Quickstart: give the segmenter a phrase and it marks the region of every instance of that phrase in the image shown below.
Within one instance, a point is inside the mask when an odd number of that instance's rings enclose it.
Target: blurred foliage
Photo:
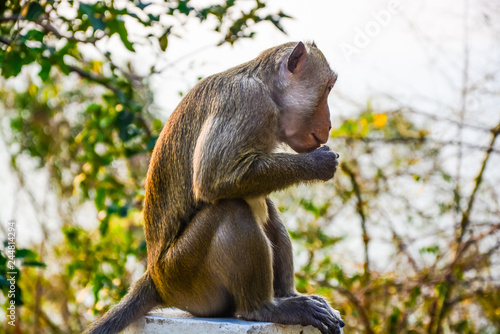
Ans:
[[[253,38],[255,24],[267,22],[282,31],[281,20],[289,17],[282,12],[273,13],[266,9],[266,2],[229,0],[195,5],[189,0],[169,1],[53,1],[26,1],[8,0],[0,2],[0,92],[0,110],[9,123],[3,137],[11,146],[11,165],[25,191],[29,191],[21,160],[28,156],[47,172],[53,191],[57,197],[57,208],[61,223],[62,238],[49,238],[49,230],[43,229],[45,242],[37,246],[43,259],[51,263],[58,263],[60,268],[42,268],[24,269],[35,264],[22,261],[23,275],[18,275],[17,287],[23,294],[24,308],[19,298],[17,305],[17,331],[31,329],[35,332],[79,332],[99,313],[105,311],[125,294],[129,285],[144,269],[143,261],[146,251],[140,216],[149,155],[164,124],[152,112],[153,97],[149,85],[150,79],[163,71],[153,65],[147,73],[136,73],[132,64],[117,59],[134,54],[141,48],[160,55],[168,50],[170,38],[181,38],[187,21],[196,21],[222,36],[218,45],[231,44],[242,38]],[[97,212],[98,230],[90,232],[74,223],[78,209],[92,201]],[[3,269],[0,279],[5,296],[8,288]],[[55,319],[47,314],[61,309],[61,319]],[[17,260],[24,259],[23,250],[17,250]],[[2,251],[0,263],[5,264],[7,259]],[[7,331],[15,330],[5,324]]]
[[[118,301],[144,269],[146,249],[141,223],[141,213],[148,159],[163,124],[154,114],[149,81],[162,70],[153,65],[147,73],[137,74],[132,64],[117,61],[116,54],[134,54],[144,46],[159,53],[169,52],[169,39],[182,37],[185,21],[196,21],[221,35],[219,45],[253,37],[255,23],[268,22],[282,31],[281,19],[289,17],[281,12],[268,14],[263,1],[245,1],[244,10],[237,6],[242,2],[228,0],[197,7],[188,0],[162,2],[128,1],[8,1],[0,2],[0,104],[3,138],[9,142],[12,168],[24,191],[30,192],[25,167],[26,161],[35,161],[38,168],[47,172],[61,224],[60,233],[56,236],[43,227],[44,241],[30,249],[18,249],[16,255],[19,266],[16,284],[17,330],[38,333],[76,333]],[[329,145],[341,154],[342,164],[333,182],[311,185],[273,195],[289,227],[296,249],[296,281],[299,292],[320,294],[330,298],[346,320],[346,333],[500,333],[499,237],[500,231],[498,185],[485,176],[491,156],[499,154],[494,145],[500,131],[500,126],[493,124],[481,134],[491,142],[487,147],[471,147],[483,159],[471,162],[478,175],[464,188],[459,177],[450,171],[446,153],[455,143],[435,141],[430,128],[416,123],[408,109],[378,110],[370,101],[352,118],[337,120]],[[10,287],[5,275],[9,253],[5,249],[0,254],[0,284],[4,296]],[[83,211],[89,221],[96,221],[96,228],[81,227],[75,221]],[[44,208],[31,195],[32,204],[42,217]],[[97,215],[89,217],[89,202]]]
[[[12,295],[11,299],[15,301],[15,305],[21,306],[24,304],[22,296],[22,292],[18,284],[18,282],[21,277],[21,272],[18,267],[26,268],[29,267],[45,267],[46,265],[42,262],[38,261],[38,254],[32,250],[28,249],[15,249],[14,245],[9,245],[8,241],[4,241],[3,248],[0,252],[0,287],[4,296]]]
[[[430,136],[430,131],[419,127],[400,109],[377,114],[369,102],[356,118],[346,119],[333,131],[330,146],[341,153],[341,168],[333,183],[319,186],[311,192],[300,191],[300,199],[290,202],[289,193],[276,196],[280,209],[298,220],[290,234],[300,249],[296,257],[301,259],[297,274],[297,288],[304,293],[316,293],[329,297],[345,317],[346,332],[363,333],[500,333],[500,307],[498,276],[498,259],[500,244],[500,206],[496,195],[497,183],[482,178],[496,139],[500,135],[499,124],[484,132],[492,144],[483,151],[484,160],[479,162],[480,167],[465,205],[456,202],[464,195],[457,196],[457,179],[448,174],[446,157],[442,153],[450,144],[435,141]],[[472,210],[479,192],[484,204],[480,210]],[[349,259],[346,253],[353,257],[353,243],[358,244],[358,260]],[[381,269],[379,259],[388,257],[391,261]],[[359,244],[353,241],[353,235],[359,235]],[[347,242],[352,246],[345,249]]]

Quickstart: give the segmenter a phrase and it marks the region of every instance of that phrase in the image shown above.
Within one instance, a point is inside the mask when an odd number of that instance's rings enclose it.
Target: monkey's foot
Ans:
[[[286,298],[300,297],[304,297],[312,300],[316,303],[318,303],[322,305],[323,309],[327,311],[330,318],[335,320],[333,321],[338,324],[337,328],[332,331],[326,333],[343,333],[342,329],[345,325],[346,324],[342,321],[341,316],[339,311],[332,308],[326,300],[316,295],[301,295],[297,293],[291,293],[286,296]]]
[[[325,299],[315,295],[310,295],[308,297],[317,301],[318,302],[323,304],[324,306],[328,311],[330,316],[335,318],[336,319],[338,324],[338,330],[331,333],[343,333],[342,329],[345,325],[345,323],[341,320],[341,316],[339,311],[332,308]]]
[[[345,324],[340,318],[339,312],[331,308],[322,298],[315,296],[305,296],[300,295],[291,297],[275,299],[273,303],[264,306],[259,310],[240,315],[246,320],[261,321],[268,321],[288,325],[299,324],[305,326],[311,325],[319,329],[322,334],[341,334]]]

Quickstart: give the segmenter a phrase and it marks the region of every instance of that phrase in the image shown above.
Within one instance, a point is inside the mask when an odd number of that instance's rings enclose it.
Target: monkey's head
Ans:
[[[303,153],[312,151],[328,141],[331,125],[327,98],[337,79],[337,75],[332,70],[321,52],[314,43],[306,43],[298,42],[285,44],[269,51],[276,52],[274,59],[278,60],[275,65],[279,73],[274,85],[273,98],[280,110],[278,130],[278,138],[287,144],[296,152]]]

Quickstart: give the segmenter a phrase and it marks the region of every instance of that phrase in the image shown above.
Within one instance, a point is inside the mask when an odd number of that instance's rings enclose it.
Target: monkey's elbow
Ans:
[[[208,186],[202,182],[201,178],[195,176],[194,178],[193,187],[193,196],[196,203],[207,202],[213,202],[217,199],[216,198],[214,191],[212,190],[210,186]]]
[[[193,196],[196,203],[200,203],[201,202],[206,201],[206,199],[202,190],[203,189],[201,189],[195,185],[193,188]]]
[[[215,193],[199,187],[195,187],[193,190],[193,196],[196,203],[207,202],[211,202],[211,203],[215,202],[218,198],[215,194]]]

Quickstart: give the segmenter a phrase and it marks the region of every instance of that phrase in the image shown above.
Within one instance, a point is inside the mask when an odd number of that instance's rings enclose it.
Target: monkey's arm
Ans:
[[[196,142],[193,157],[193,186],[194,198],[206,201],[212,201],[224,198],[241,198],[265,195],[304,181],[332,179],[338,163],[337,154],[324,147],[309,153],[294,154],[278,153],[271,153],[278,145],[281,120],[289,118],[291,114],[282,110],[275,104],[268,89],[259,81],[250,77],[243,77],[229,83],[225,81],[214,86],[224,87],[206,108],[210,108],[210,115],[204,122]],[[308,125],[292,129],[301,132],[310,132]],[[302,120],[306,124],[314,116]]]
[[[272,154],[266,155],[251,154],[230,167],[209,163],[214,166],[215,170],[210,168],[199,170],[194,188],[195,192],[195,196],[208,201],[224,198],[236,198],[266,195],[274,191],[285,188],[302,181],[310,180],[313,165],[305,155]]]
[[[337,155],[325,146],[310,153],[297,154],[275,153],[265,153],[265,141],[269,135],[264,134],[257,130],[249,137],[233,135],[233,142],[225,142],[219,138],[225,138],[225,132],[230,130],[218,128],[212,121],[210,129],[204,129],[201,134],[196,146],[193,164],[193,188],[195,198],[207,201],[212,201],[223,198],[238,198],[260,196],[279,190],[304,181],[321,180],[327,180],[333,177],[338,164]],[[230,123],[227,128],[231,129]],[[217,135],[218,139],[212,138]]]

